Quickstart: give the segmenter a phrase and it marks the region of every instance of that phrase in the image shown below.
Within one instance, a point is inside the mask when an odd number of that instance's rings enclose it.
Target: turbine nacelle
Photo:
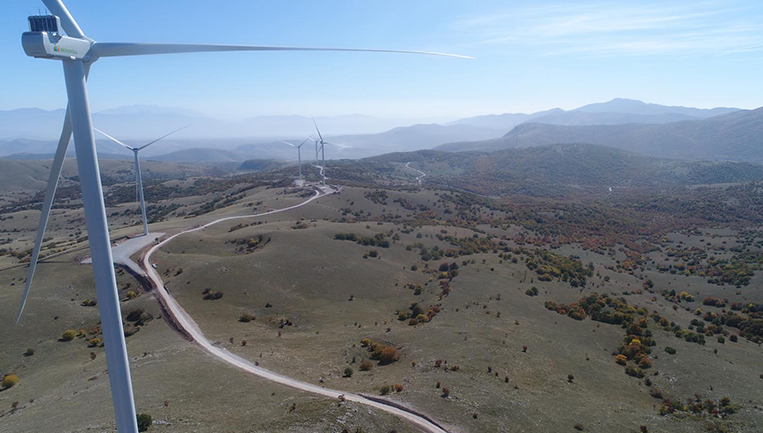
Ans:
[[[29,16],[29,23],[30,31],[26,32],[22,34],[22,45],[25,52],[30,57],[60,60],[90,60],[89,52],[93,44],[92,40],[69,37],[62,35],[60,31],[60,18],[53,15],[46,16]]]

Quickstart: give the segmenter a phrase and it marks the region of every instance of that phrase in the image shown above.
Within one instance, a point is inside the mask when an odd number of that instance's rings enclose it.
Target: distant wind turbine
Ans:
[[[325,173],[326,169],[325,162],[325,144],[331,144],[335,146],[344,146],[339,144],[329,142],[324,140],[316,122],[314,118],[312,118],[315,127],[320,140],[313,140],[312,138],[308,138],[316,144],[316,153],[314,158],[314,162],[316,162],[316,166],[320,169],[320,174],[322,177],[322,185],[326,186],[326,177]],[[317,165],[318,157],[318,152],[320,152],[321,158],[321,165]]]
[[[299,176],[300,180],[302,178],[301,159],[301,147],[308,141],[312,139],[313,134],[312,134],[302,142],[298,145],[295,145],[286,141],[282,140],[280,140],[281,142],[286,144],[297,149],[298,153]]]
[[[117,428],[119,433],[137,433],[136,414],[128,358],[123,330],[119,298],[116,284],[106,212],[94,139],[86,82],[92,64],[101,58],[140,55],[233,51],[327,51],[409,53],[468,58],[464,56],[430,52],[377,49],[343,48],[315,48],[239,45],[138,43],[100,43],[86,36],[61,0],[42,0],[52,15],[28,17],[29,31],[22,34],[22,47],[29,57],[57,60],[62,62],[68,101],[64,124],[52,165],[26,284],[17,319],[18,324],[27,299],[63,162],[72,134],[74,138],[83,204],[86,222],[107,363]]]
[[[138,147],[132,147],[120,141],[106,133],[96,128],[92,128],[96,131],[100,133],[116,143],[130,150],[134,153],[134,159],[136,175],[136,183],[139,193],[141,213],[142,213],[143,233],[144,235],[148,235],[148,228],[146,211],[140,166],[138,153],[147,147],[179,131],[188,127],[189,126],[185,126],[169,133],[142,146]]]

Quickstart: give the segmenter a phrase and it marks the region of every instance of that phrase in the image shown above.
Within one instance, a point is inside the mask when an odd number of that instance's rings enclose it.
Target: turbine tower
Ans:
[[[307,138],[301,143],[299,145],[295,145],[286,141],[282,140],[280,140],[281,142],[297,149],[298,153],[299,176],[300,180],[302,178],[301,159],[301,147],[308,141],[312,139],[313,134]]]
[[[61,135],[51,169],[35,245],[17,321],[19,320],[27,299],[61,169],[70,139],[73,134],[94,277],[96,287],[116,423],[119,433],[137,433],[136,415],[127,353],[122,324],[120,305],[115,278],[106,213],[96,152],[86,82],[92,64],[101,58],[140,55],[233,51],[333,51],[406,53],[466,57],[432,52],[351,48],[320,48],[232,45],[142,43],[101,43],[87,37],[61,0],[42,0],[51,15],[29,17],[29,31],[22,34],[22,46],[27,56],[62,61],[68,104]]]
[[[120,141],[106,133],[96,128],[92,128],[96,131],[100,133],[116,143],[130,150],[134,153],[134,159],[136,175],[136,185],[139,192],[140,206],[142,215],[143,231],[143,235],[148,235],[148,227],[142,180],[138,153],[147,147],[179,131],[188,127],[189,126],[185,126],[169,133],[140,147],[132,147]]]

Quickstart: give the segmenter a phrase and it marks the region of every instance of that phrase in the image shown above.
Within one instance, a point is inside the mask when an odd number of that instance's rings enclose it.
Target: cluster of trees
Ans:
[[[622,298],[612,298],[605,294],[594,293],[568,305],[547,301],[545,305],[547,309],[555,311],[559,314],[566,315],[576,320],[583,320],[589,316],[595,321],[621,326],[626,333],[623,342],[613,354],[616,363],[626,367],[626,374],[639,378],[644,376],[643,370],[651,368],[652,362],[648,357],[656,343],[653,338],[653,334],[649,328],[648,311],[644,308],[638,308],[629,304]],[[629,361],[636,365],[628,365]],[[654,319],[659,323],[659,319]]]
[[[486,253],[494,250],[497,248],[497,244],[492,240],[490,236],[480,237],[476,232],[473,236],[458,238],[449,235],[437,234],[437,239],[441,241],[447,242],[457,247],[457,250],[446,255],[450,257],[457,257],[463,255],[468,255],[480,253]]]
[[[379,365],[385,365],[393,363],[399,360],[399,353],[397,348],[390,344],[390,345],[374,342],[368,338],[364,338],[361,342],[361,346],[367,349],[370,354],[371,359],[378,361]],[[361,364],[361,370],[364,370],[362,362]]]
[[[578,257],[570,257],[564,256],[547,250],[541,249],[532,250],[521,248],[520,252],[527,255],[526,265],[529,270],[534,270],[539,276],[539,280],[544,281],[550,281],[557,279],[567,282],[573,287],[584,287],[586,284],[586,278],[592,276],[594,267],[592,262],[588,266],[584,266]]]
[[[398,320],[403,321],[408,320],[408,324],[411,326],[429,322],[441,311],[441,307],[439,304],[426,307],[417,302],[412,302],[407,310],[397,310]]]
[[[357,235],[354,233],[338,233],[334,235],[334,239],[343,241],[345,240],[352,241],[364,246],[377,246],[383,248],[390,248],[390,242],[383,233],[379,233],[371,237],[361,235]]]
[[[261,234],[251,237],[247,237],[236,239],[230,241],[226,241],[227,244],[229,242],[237,246],[236,251],[240,253],[247,254],[251,253],[266,246],[270,242],[271,238],[268,236]]]
[[[695,297],[687,292],[686,291],[676,292],[676,290],[663,290],[661,293],[665,300],[675,303],[687,302],[690,303],[695,301]]]
[[[707,278],[709,283],[721,285],[730,284],[738,287],[750,285],[750,278],[754,275],[754,271],[759,270],[763,264],[763,252],[736,251],[731,258],[709,257],[705,250],[695,247],[681,249],[668,249],[667,256],[679,259],[683,262],[676,264],[659,264],[656,269],[666,273],[686,275],[694,275]]]
[[[686,399],[685,403],[677,399],[665,399],[659,408],[659,414],[664,415],[686,413],[702,416],[709,416],[721,418],[726,418],[737,412],[737,408],[733,405],[728,397],[724,397],[719,399],[705,399],[699,394],[695,394],[694,397]]]
[[[743,307],[739,304],[732,305],[732,310],[719,313],[711,312],[706,312],[702,319],[710,324],[697,330],[702,329],[705,334],[714,335],[720,334],[729,335],[722,327],[725,326],[735,328],[739,330],[741,336],[751,341],[759,344],[763,342],[763,304],[750,303]],[[736,338],[732,334],[732,342]]]
[[[364,194],[365,198],[366,198],[376,204],[387,205],[387,201],[388,197],[387,192],[383,190],[378,189],[373,191],[369,191]]]

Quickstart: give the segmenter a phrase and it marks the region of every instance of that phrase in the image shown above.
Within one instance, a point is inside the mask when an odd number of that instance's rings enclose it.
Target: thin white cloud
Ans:
[[[489,15],[467,18],[454,23],[455,28],[471,36],[478,44],[498,44],[530,47],[538,50],[540,55],[556,55],[578,53],[593,55],[669,55],[726,54],[758,50],[763,43],[763,4],[751,6],[737,2],[697,1],[691,2],[668,2],[634,5],[616,3],[588,2],[572,6],[568,3],[510,9]]]

